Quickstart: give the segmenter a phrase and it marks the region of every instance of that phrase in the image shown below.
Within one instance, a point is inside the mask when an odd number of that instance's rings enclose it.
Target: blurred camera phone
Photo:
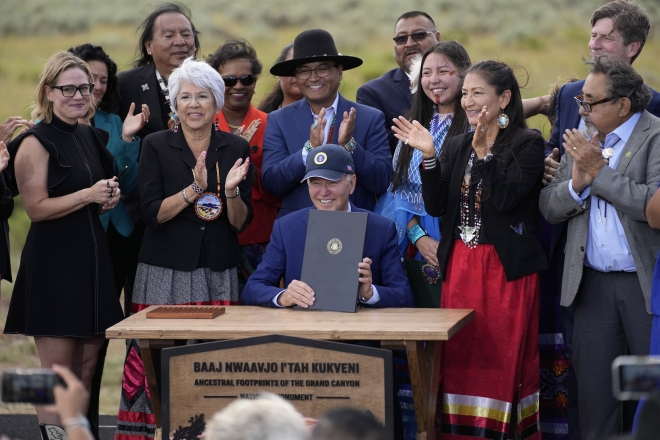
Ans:
[[[613,391],[616,398],[620,400],[626,400],[637,399],[649,396],[660,391],[660,357],[644,356],[619,356],[614,361],[612,365]]]
[[[53,388],[57,383],[67,388],[63,379],[53,371],[49,369],[8,369],[3,372],[1,377],[2,393],[2,401],[6,403],[21,403],[44,404],[51,404],[55,403]]]

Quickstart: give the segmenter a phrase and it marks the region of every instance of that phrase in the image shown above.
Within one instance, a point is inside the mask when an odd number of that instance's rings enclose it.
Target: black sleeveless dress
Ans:
[[[104,333],[106,329],[122,319],[122,311],[115,291],[113,271],[104,231],[98,216],[98,204],[92,203],[76,211],[57,219],[32,223],[23,250],[4,331],[32,336],[79,337],[85,338]],[[53,116],[51,124],[41,122],[11,143],[9,149],[12,159],[26,136],[34,135],[50,155],[48,163],[48,191],[51,198],[64,196],[89,187],[99,180],[113,176],[113,157],[106,149],[108,135],[105,131],[81,124],[70,125]],[[14,175],[12,160],[7,173]]]

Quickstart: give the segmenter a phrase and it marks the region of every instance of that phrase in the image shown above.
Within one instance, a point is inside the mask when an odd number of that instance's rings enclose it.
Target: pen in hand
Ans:
[[[128,169],[128,165],[126,165],[118,175],[116,179],[118,181],[120,180],[127,170]]]

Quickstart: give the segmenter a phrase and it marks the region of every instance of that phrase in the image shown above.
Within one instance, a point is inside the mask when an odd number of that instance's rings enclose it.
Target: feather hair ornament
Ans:
[[[415,94],[418,88],[421,75],[422,60],[422,56],[418,55],[413,57],[410,68],[410,86],[411,94]]]

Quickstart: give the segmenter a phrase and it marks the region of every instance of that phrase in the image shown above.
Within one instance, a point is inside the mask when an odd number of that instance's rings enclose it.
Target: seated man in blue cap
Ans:
[[[296,305],[305,308],[315,303],[315,293],[311,287],[300,280],[305,246],[307,223],[310,209],[356,212],[368,212],[368,217],[362,262],[356,263],[356,272],[359,276],[359,289],[358,293],[360,304],[369,307],[414,307],[414,302],[409,284],[403,268],[398,249],[396,231],[394,223],[382,216],[357,208],[348,201],[356,186],[356,178],[352,156],[343,148],[338,145],[328,144],[314,149],[307,157],[306,172],[303,181],[307,182],[310,197],[314,207],[300,210],[280,218],[275,222],[268,247],[261,263],[248,280],[242,294],[242,304],[247,305],[257,305],[273,307],[288,307]],[[286,288],[278,287],[283,276]]]

